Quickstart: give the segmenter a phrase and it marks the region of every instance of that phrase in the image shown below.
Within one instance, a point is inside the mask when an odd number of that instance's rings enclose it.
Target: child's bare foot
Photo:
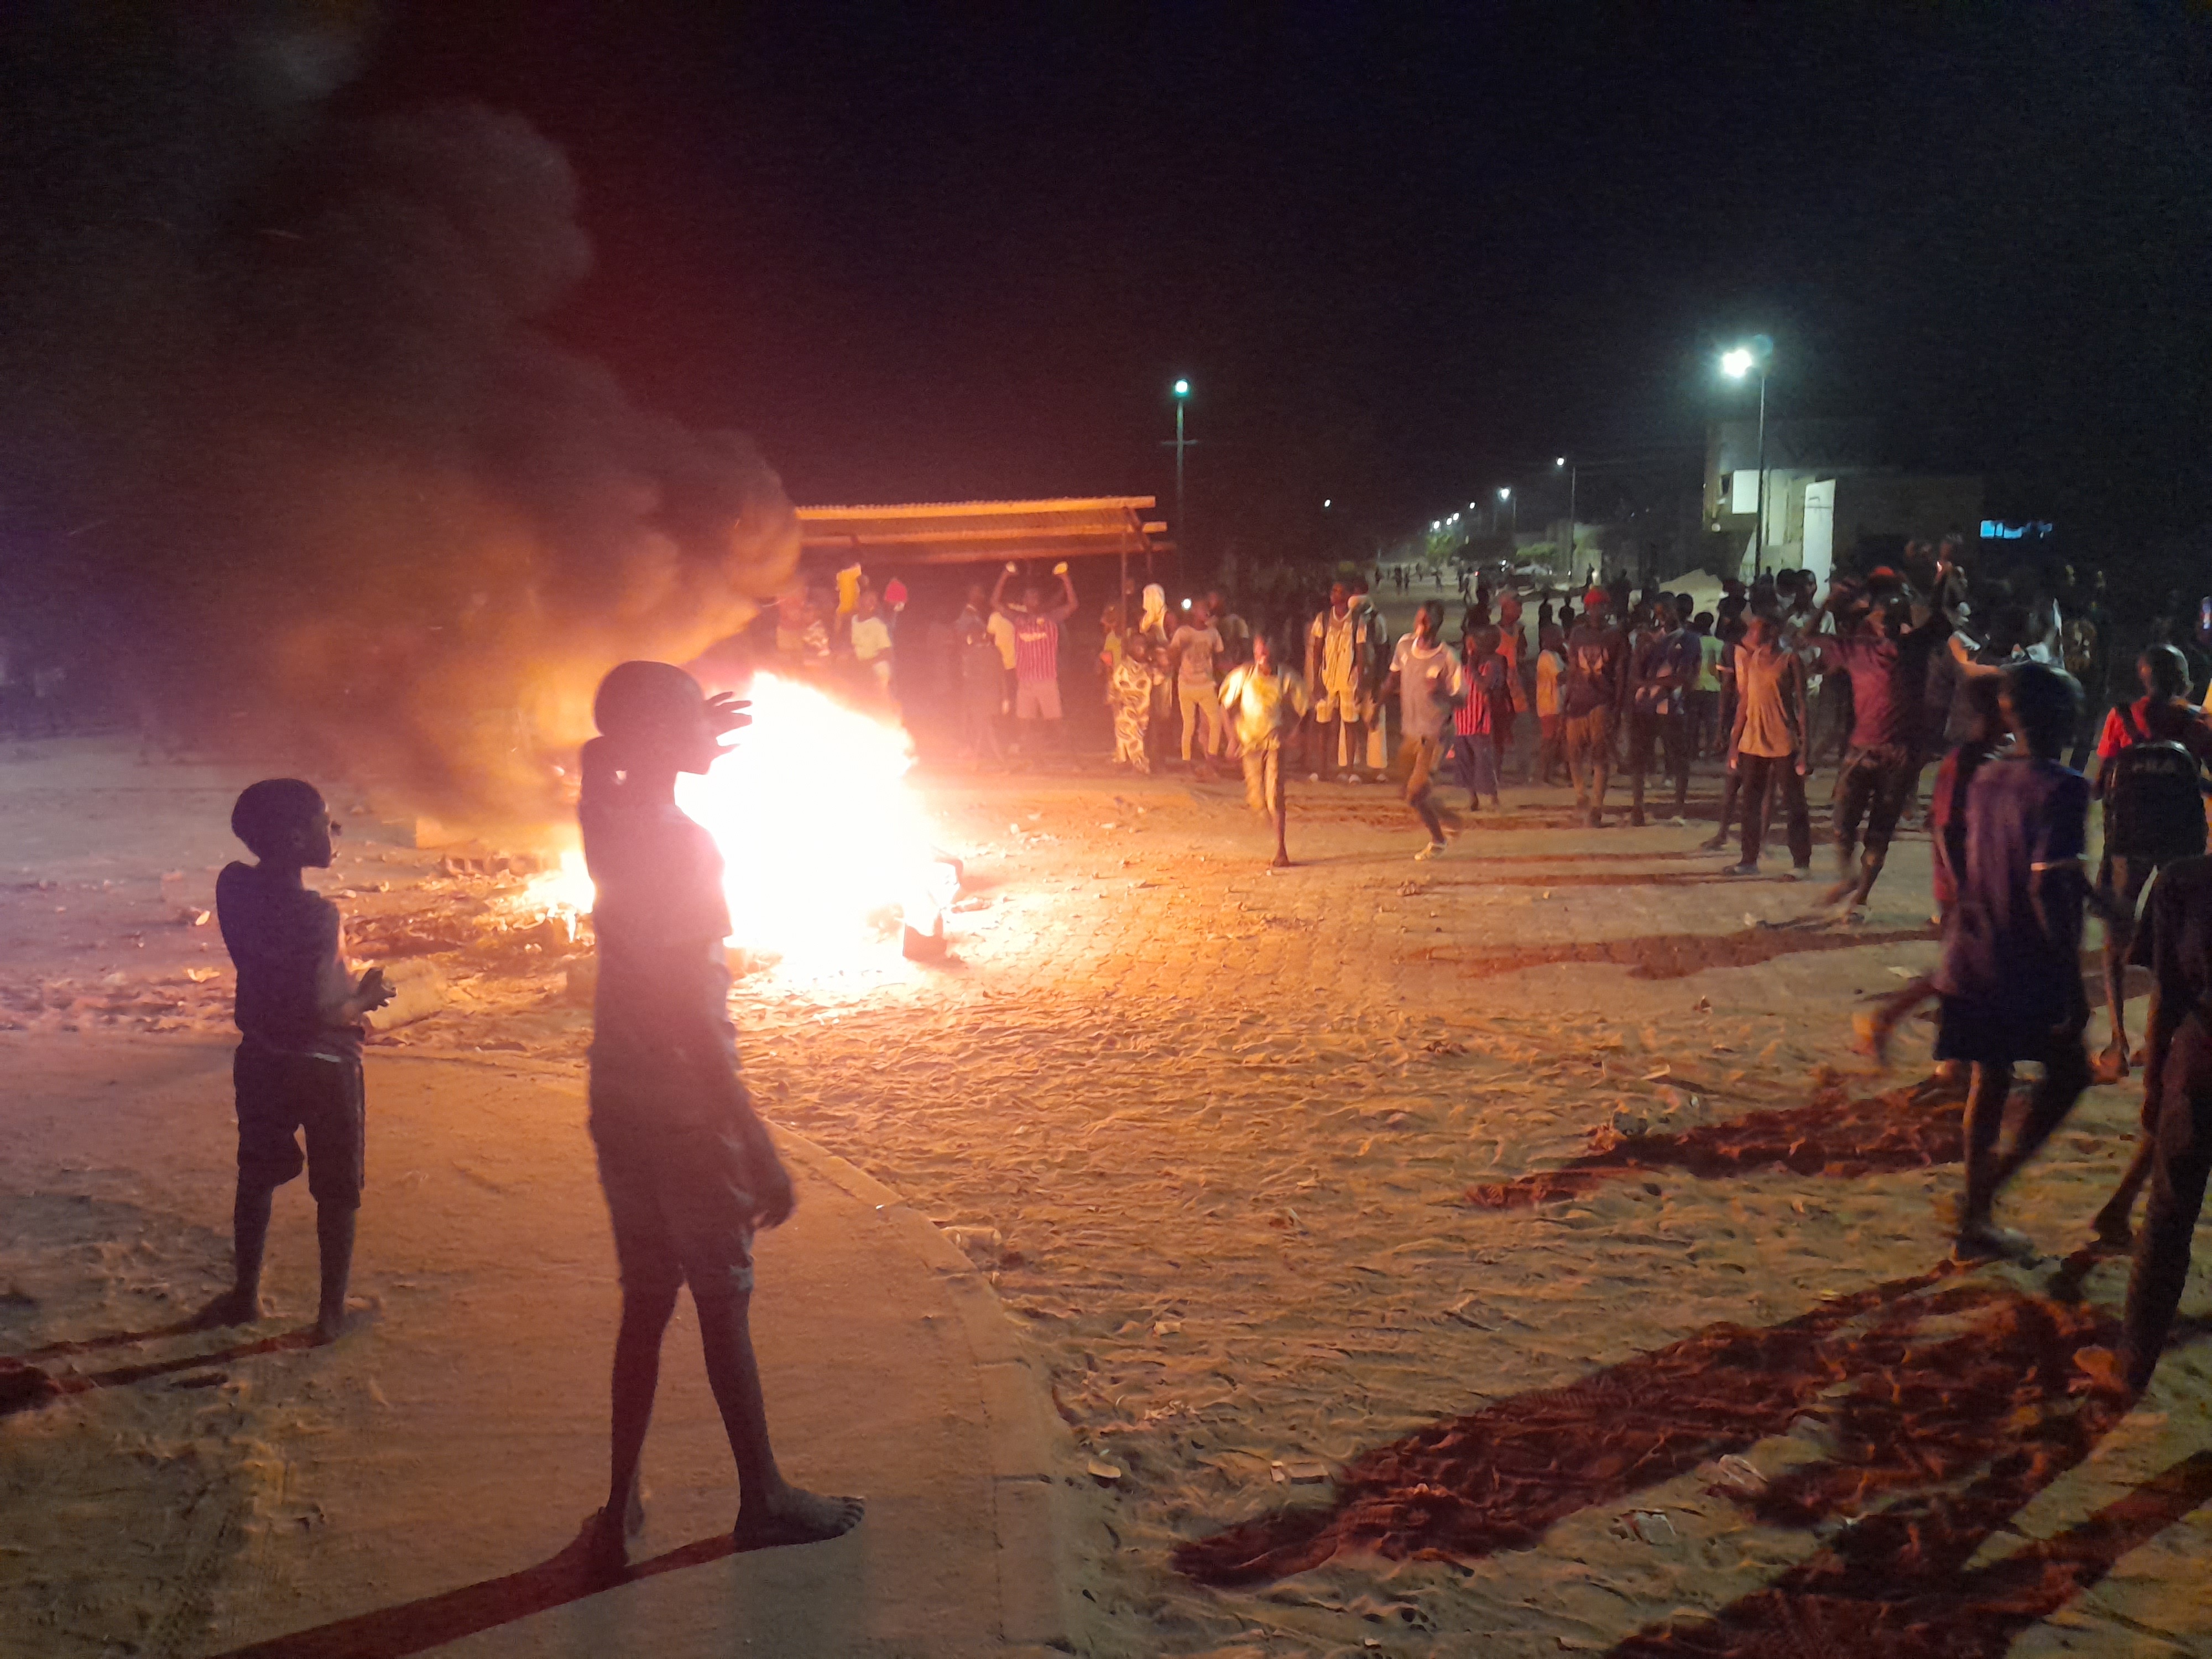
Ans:
[[[359,1298],[349,1298],[342,1309],[325,1310],[319,1316],[314,1327],[315,1341],[319,1344],[331,1344],[374,1322],[378,1311],[375,1304]]]
[[[1279,852],[1271,862],[1271,868],[1285,868],[1291,867],[1292,864],[1286,853]]]
[[[2128,1210],[2123,1209],[2116,1212],[2108,1208],[2099,1212],[2093,1221],[2093,1241],[2096,1246],[2116,1251],[2125,1251],[2131,1249],[2135,1241]]]
[[[747,1547],[769,1547],[827,1540],[851,1530],[861,1519],[865,1506],[862,1498],[820,1495],[786,1486],[780,1492],[755,1509],[743,1505],[732,1534],[738,1543]]]
[[[2099,1395],[2120,1401],[2132,1402],[2141,1394],[2125,1375],[2125,1364],[2120,1353],[2104,1346],[2089,1346],[2076,1352],[2074,1363],[2080,1374],[2069,1386],[2071,1392]]]
[[[2129,1074],[2129,1054],[2124,1043],[2109,1045],[2099,1053],[2093,1064],[2093,1076],[2099,1084],[2108,1084],[2125,1080]]]
[[[264,1316],[264,1309],[258,1294],[234,1288],[215,1298],[192,1316],[189,1324],[192,1329],[208,1329],[256,1322]]]
[[[1984,1222],[1962,1226],[1956,1236],[1952,1253],[1953,1261],[1961,1264],[2004,1258],[2033,1261],[2039,1254],[2033,1240],[2022,1232]]]
[[[644,1513],[640,1491],[634,1483],[619,1515],[609,1505],[594,1513],[586,1523],[584,1534],[586,1553],[594,1567],[611,1572],[617,1572],[629,1565],[629,1544],[643,1532]]]

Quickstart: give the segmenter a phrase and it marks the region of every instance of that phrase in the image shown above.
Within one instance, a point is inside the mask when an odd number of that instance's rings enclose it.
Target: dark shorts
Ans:
[[[2078,1029],[2071,1032],[2054,1030],[2050,1021],[2026,1019],[2007,1007],[1947,995],[1942,998],[1935,1055],[1937,1060],[1984,1064],[2013,1064],[2024,1061],[2051,1066],[2054,1056],[2079,1058],[2082,1049]]]
[[[362,1061],[284,1052],[242,1042],[234,1056],[234,1079],[239,1135],[237,1159],[241,1183],[276,1188],[307,1171],[309,1189],[317,1204],[357,1209],[365,1182],[365,1099]],[[307,1147],[303,1155],[298,1135],[303,1131]]]
[[[624,1288],[635,1294],[669,1294],[688,1283],[695,1297],[747,1293],[753,1288],[752,1238],[757,1209],[738,1129],[683,1097],[700,1088],[696,1079],[628,1075],[613,1081],[595,1073],[591,1084],[591,1127]]]

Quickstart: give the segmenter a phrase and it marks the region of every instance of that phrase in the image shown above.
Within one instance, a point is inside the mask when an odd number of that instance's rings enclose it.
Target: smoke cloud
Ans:
[[[556,343],[545,322],[591,266],[574,173],[560,151],[520,118],[471,106],[437,106],[356,120],[332,114],[330,101],[370,48],[374,18],[358,6],[292,3],[153,19],[146,8],[58,5],[11,21],[0,75],[24,93],[0,158],[0,577],[9,595],[0,632],[102,676],[150,728],[194,740],[272,744],[393,804],[488,825],[534,823],[558,812],[554,760],[587,734],[589,692],[604,667],[630,655],[684,660],[744,625],[796,562],[798,523],[778,480],[741,434],[695,431],[636,406],[606,368]]]

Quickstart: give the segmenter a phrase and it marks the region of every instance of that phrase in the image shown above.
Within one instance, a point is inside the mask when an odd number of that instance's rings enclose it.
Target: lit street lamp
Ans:
[[[1175,400],[1176,434],[1174,441],[1176,460],[1176,535],[1179,542],[1188,546],[1188,539],[1185,518],[1185,407],[1192,387],[1187,378],[1179,378],[1174,381],[1171,390]]]
[[[1508,506],[1510,513],[1510,533],[1517,536],[1517,500],[1510,486],[1498,488],[1497,494],[1498,501]]]
[[[1562,455],[1555,459],[1555,470],[1567,470],[1570,478],[1570,508],[1567,529],[1565,568],[1571,581],[1577,555],[1576,522],[1578,486],[1578,463],[1571,464],[1566,456]]]
[[[1729,378],[1740,380],[1755,370],[1759,382],[1757,449],[1758,474],[1755,489],[1754,579],[1763,573],[1764,531],[1765,527],[1764,498],[1766,389],[1773,343],[1762,334],[1746,345],[1733,348],[1722,355],[1719,367]]]

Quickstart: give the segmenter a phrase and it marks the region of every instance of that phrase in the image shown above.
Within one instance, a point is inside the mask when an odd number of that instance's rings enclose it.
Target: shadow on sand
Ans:
[[[1464,1194],[1470,1206],[1490,1209],[1522,1208],[1581,1196],[1612,1181],[1640,1173],[1679,1170],[1704,1178],[1721,1178],[1762,1170],[1786,1169],[1797,1174],[1843,1179],[1959,1162],[1963,1157],[1963,1094],[1928,1081],[1854,1099],[1839,1086],[1825,1087],[1804,1107],[1761,1109],[1677,1133],[1614,1138],[1555,1170],[1534,1172],[1505,1182],[1471,1185]]]
[[[1611,1504],[1813,1419],[1832,1452],[1768,1480],[1711,1488],[1765,1526],[1804,1529],[1838,1517],[1848,1523],[1831,1544],[1776,1582],[1711,1617],[1679,1620],[1637,1633],[1614,1650],[1624,1655],[1692,1654],[1729,1659],[1805,1655],[2000,1654],[2021,1627],[2065,1605],[2127,1552],[2212,1495],[2212,1452],[2186,1459],[2067,1532],[1969,1573],[1965,1566],[1991,1533],[2090,1450],[2125,1411],[2105,1396],[2071,1393],[2076,1352],[2115,1336],[2108,1316],[1941,1269],[1835,1299],[1795,1320],[1762,1329],[1721,1324],[1559,1389],[1522,1395],[1363,1453],[1342,1471],[1330,1506],[1279,1509],[1178,1547],[1174,1565],[1194,1580],[1223,1586],[1261,1583],[1315,1567],[1342,1553],[1462,1561],[1534,1545],[1547,1528],[1580,1510]]]
[[[741,1543],[730,1533],[702,1539],[626,1567],[611,1570],[594,1557],[586,1532],[549,1559],[507,1575],[231,1650],[216,1659],[400,1659],[623,1585],[680,1570],[704,1565],[760,1546]]]
[[[1781,927],[1755,928],[1731,933],[1677,933],[1603,940],[1565,941],[1518,949],[1484,951],[1441,945],[1417,952],[1412,959],[1458,967],[1463,978],[1490,978],[1546,966],[1569,964],[1613,964],[1629,969],[1632,977],[1658,980],[1684,978],[1709,969],[1757,966],[1790,955],[1929,940],[1936,937],[1932,928],[1833,930]],[[1653,884],[1656,878],[1638,878],[1620,884]]]

